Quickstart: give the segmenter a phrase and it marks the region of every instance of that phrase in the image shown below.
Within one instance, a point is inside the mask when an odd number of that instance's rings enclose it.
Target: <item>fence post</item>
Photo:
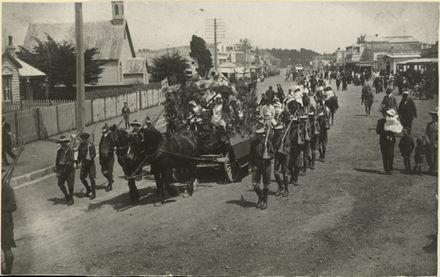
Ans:
[[[57,132],[58,135],[60,132],[59,113],[58,106],[60,105],[55,105],[56,115]]]
[[[91,103],[90,105],[91,109],[91,123],[94,123],[95,122],[94,119],[93,103],[94,98],[91,98],[90,104]]]
[[[104,105],[104,120],[108,119],[107,118],[106,107],[106,98],[108,97],[104,97],[103,99]]]
[[[142,102],[142,91],[139,91],[139,108],[142,109],[143,109]]]
[[[117,118],[118,114],[119,116],[117,108],[118,96],[116,96],[114,97],[115,101],[115,115]]]
[[[40,108],[36,108],[37,126],[37,131],[38,139],[41,139],[40,124]]]
[[[15,142],[17,146],[19,143],[19,132],[18,119],[17,112],[14,112],[15,129],[16,131],[16,142]]]

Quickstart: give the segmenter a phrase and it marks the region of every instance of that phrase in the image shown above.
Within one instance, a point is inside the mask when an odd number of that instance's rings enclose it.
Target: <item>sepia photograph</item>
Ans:
[[[437,276],[438,146],[438,68],[439,2],[203,1],[102,0],[51,2],[1,2],[2,37],[2,112],[1,275],[184,276]]]

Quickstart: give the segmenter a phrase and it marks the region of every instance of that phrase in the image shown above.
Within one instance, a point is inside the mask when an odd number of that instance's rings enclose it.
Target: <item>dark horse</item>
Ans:
[[[161,133],[155,128],[146,128],[141,130],[143,139],[139,140],[140,136],[133,136],[129,134],[124,130],[112,126],[111,128],[116,137],[115,141],[117,152],[118,161],[121,166],[128,181],[130,200],[135,203],[139,200],[140,196],[136,184],[136,180],[141,174],[142,166],[146,164],[151,164],[151,172],[154,176],[157,188],[157,195],[160,201],[159,204],[163,204],[165,199],[164,194],[164,187],[172,195],[172,191],[169,185],[171,181],[173,169],[180,169],[186,171],[190,180],[186,190],[192,196],[196,172],[196,164],[192,156],[197,155],[200,147],[199,139],[194,131],[184,129],[169,138],[164,139]]]
[[[160,201],[159,205],[164,203],[164,188],[166,188],[170,194],[169,184],[171,183],[173,169],[184,171],[189,178],[189,182],[186,188],[186,193],[192,196],[194,188],[194,182],[196,178],[196,161],[194,158],[200,151],[201,146],[197,134],[192,130],[183,129],[163,141],[159,142],[159,138],[157,134],[158,131],[153,128],[144,130],[144,140],[147,150],[144,155],[148,159],[151,164],[152,172],[155,178],[157,189],[157,194]]]
[[[334,123],[334,116],[337,111],[339,107],[337,98],[336,96],[332,96],[325,101],[325,105],[329,108],[331,114],[331,118],[332,126]]]

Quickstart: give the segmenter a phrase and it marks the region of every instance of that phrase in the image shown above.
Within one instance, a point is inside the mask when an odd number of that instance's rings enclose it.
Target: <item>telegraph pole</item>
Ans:
[[[85,98],[84,75],[84,52],[83,29],[82,3],[78,2],[75,5],[75,25],[76,47],[76,90],[77,102],[76,101],[77,108],[76,113],[76,117],[77,133],[84,129],[85,125],[85,117],[84,119],[85,111]]]
[[[225,26],[221,19],[213,18],[215,19],[209,19],[205,21],[205,31],[206,35],[204,35],[208,38],[213,38],[214,42],[214,67],[217,72],[218,66],[218,51],[217,47],[219,38],[223,38],[225,37],[224,32],[225,34]]]

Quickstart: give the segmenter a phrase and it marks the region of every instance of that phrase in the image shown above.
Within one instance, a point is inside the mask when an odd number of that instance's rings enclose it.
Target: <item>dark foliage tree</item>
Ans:
[[[211,56],[211,54],[206,45],[205,41],[201,38],[197,36],[193,35],[190,44],[190,50],[191,48],[190,56],[196,60],[198,64],[198,74],[201,76],[206,76],[209,71],[213,66],[213,62]]]
[[[159,82],[165,79],[167,79],[170,85],[173,85],[177,83],[183,83],[186,81],[186,77],[185,72],[189,67],[186,60],[176,52],[175,53],[163,55],[157,58],[153,59],[153,63],[150,67],[150,72],[154,83],[155,82]]]
[[[299,51],[294,49],[276,49],[274,48],[265,50],[281,60],[281,67],[285,67],[288,65],[293,65],[297,64],[308,65],[310,61],[311,61],[315,58],[313,57],[320,55],[320,54],[314,51],[302,48]]]
[[[37,44],[30,51],[20,46],[20,51],[16,54],[19,58],[45,73],[47,76],[48,87],[52,88],[57,85],[64,85],[67,87],[72,87],[76,81],[76,54],[74,44],[65,41],[57,42],[46,33],[46,41],[37,40]],[[85,83],[90,84],[96,84],[103,70],[102,66],[103,62],[94,59],[95,55],[99,54],[98,49],[94,48],[85,50],[84,54],[85,72]]]

